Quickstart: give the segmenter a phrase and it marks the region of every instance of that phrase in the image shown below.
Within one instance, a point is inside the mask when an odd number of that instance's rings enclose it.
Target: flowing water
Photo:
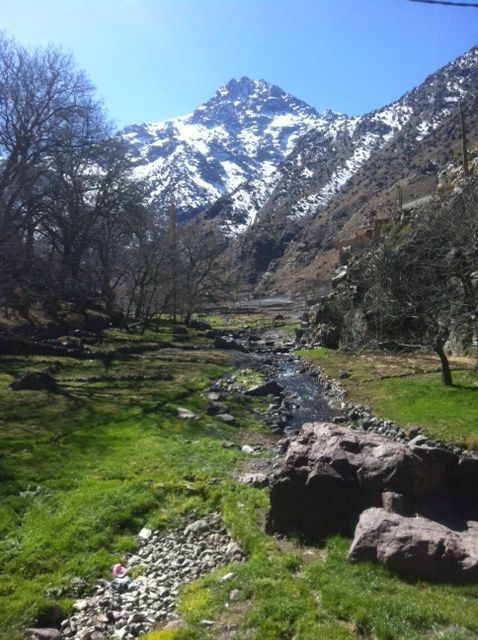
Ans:
[[[276,356],[276,380],[283,386],[285,396],[291,398],[293,403],[292,415],[285,430],[287,432],[297,432],[305,422],[330,421],[338,412],[329,405],[317,380],[307,374],[302,372],[300,360],[295,358],[291,359],[287,357]]]

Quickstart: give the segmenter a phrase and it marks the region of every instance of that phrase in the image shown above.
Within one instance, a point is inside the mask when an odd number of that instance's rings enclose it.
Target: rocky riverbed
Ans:
[[[125,559],[124,566],[116,565],[111,580],[99,580],[90,596],[76,601],[74,605],[75,613],[61,623],[61,630],[29,630],[32,638],[80,640],[103,640],[107,638],[130,640],[160,625],[168,624],[170,628],[178,628],[184,624],[174,612],[176,607],[179,587],[200,577],[223,565],[241,561],[243,557],[242,551],[229,535],[219,515],[213,514],[207,518],[195,521],[182,528],[171,531],[165,535],[145,529],[139,533],[139,550]],[[210,622],[205,620],[204,627]],[[51,635],[44,635],[46,631]]]

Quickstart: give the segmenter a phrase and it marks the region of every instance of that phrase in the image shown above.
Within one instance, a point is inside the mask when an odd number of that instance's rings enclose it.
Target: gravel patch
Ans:
[[[138,537],[141,546],[137,553],[128,557],[123,567],[115,566],[117,577],[112,580],[99,580],[90,596],[76,601],[74,605],[75,613],[61,624],[62,638],[70,640],[131,640],[148,631],[161,626],[174,617],[179,587],[200,577],[223,565],[243,560],[243,554],[240,548],[229,536],[219,515],[213,514],[207,518],[193,522],[187,526],[164,535],[143,528]]]

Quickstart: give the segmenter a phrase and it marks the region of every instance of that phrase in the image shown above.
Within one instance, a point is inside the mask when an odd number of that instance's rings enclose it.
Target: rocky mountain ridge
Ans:
[[[270,197],[259,212],[255,223],[241,239],[236,250],[244,272],[244,261],[250,255],[248,276],[252,282],[260,282],[267,291],[297,289],[298,281],[316,285],[321,278],[326,278],[337,263],[337,246],[348,240],[354,240],[356,234],[377,220],[392,215],[398,186],[404,203],[434,193],[443,168],[461,153],[460,101],[465,115],[468,141],[470,148],[478,142],[478,120],[476,116],[478,69],[478,46],[430,76],[420,85],[391,105],[340,125],[334,137],[310,131],[302,138],[279,170],[280,176]]]
[[[136,176],[147,180],[151,186],[150,197],[159,212],[165,212],[171,201],[175,201],[180,219],[187,220],[223,196],[230,194],[235,206],[230,219],[223,219],[223,229],[234,236],[250,225],[274,184],[274,175],[278,166],[293,149],[301,136],[311,129],[326,130],[330,124],[346,120],[345,116],[328,111],[320,115],[311,107],[280,89],[262,80],[256,81],[244,77],[239,80],[233,80],[219,89],[215,95],[191,114],[164,122],[130,126],[123,131],[122,136],[130,144],[130,155]]]
[[[478,139],[478,120],[476,112],[478,69],[478,46],[430,76],[420,85],[389,105],[359,117],[350,117],[329,111],[319,114],[311,107],[267,82],[247,79],[232,80],[191,114],[165,122],[130,126],[122,134],[129,143],[135,174],[151,184],[150,198],[159,215],[164,215],[171,201],[176,202],[180,222],[201,217],[219,226],[230,240],[229,259],[232,268],[236,267],[243,282],[264,290],[282,292],[317,286],[329,276],[337,261],[337,247],[385,215],[390,215],[400,188],[400,199],[405,202],[431,194],[436,187],[440,171],[459,153],[461,133],[457,107],[462,103],[466,116],[469,143],[473,145]]]

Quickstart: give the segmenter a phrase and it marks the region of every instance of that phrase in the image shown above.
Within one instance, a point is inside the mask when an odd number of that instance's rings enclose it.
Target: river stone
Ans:
[[[22,374],[10,384],[10,388],[15,391],[20,390],[43,390],[51,392],[58,392],[58,386],[54,378],[47,373],[35,372]]]
[[[249,445],[245,444],[241,446],[241,449],[242,453],[249,454],[254,454],[255,451],[253,447]]]
[[[468,522],[464,530],[450,528],[441,523],[417,516],[411,518],[394,513],[390,513],[380,508],[369,508],[361,514],[348,556],[351,561],[367,560],[378,561],[397,573],[435,581],[462,582],[478,582],[478,522]]]
[[[33,640],[61,640],[61,633],[58,629],[54,628],[30,628],[26,630],[27,635]]]
[[[235,422],[237,420],[231,414],[225,413],[221,413],[215,416],[215,417],[222,422],[227,424],[231,424]]]
[[[66,640],[103,640],[111,638],[121,638],[131,640],[155,628],[160,628],[169,620],[179,618],[174,613],[179,587],[217,568],[243,559],[242,551],[229,537],[219,514],[212,514],[207,517],[164,535],[154,531],[135,553],[123,561],[127,569],[137,566],[139,557],[142,567],[142,573],[130,581],[127,590],[119,594],[115,587],[115,581],[99,580],[91,596],[84,598],[73,615],[61,623],[62,637]]]
[[[214,415],[227,413],[227,406],[225,403],[216,401],[209,401],[206,407],[206,413],[209,415],[214,416]]]
[[[195,413],[188,409],[180,407],[178,407],[177,410],[177,417],[181,419],[196,419],[197,417]]]
[[[404,495],[418,511],[425,509],[434,517],[463,517],[474,520],[478,507],[475,489],[478,484],[478,458],[463,457],[443,448],[424,446],[410,446],[370,432],[359,431],[329,423],[312,423],[303,426],[298,436],[288,448],[283,467],[271,482],[270,503],[266,526],[269,532],[287,532],[295,529],[311,536],[325,535],[340,532],[352,534],[361,512],[370,507],[382,507],[382,492],[389,490]]]
[[[272,380],[261,384],[253,386],[245,392],[246,395],[255,396],[265,396],[270,395],[278,397],[283,393],[283,387],[276,381]]]

